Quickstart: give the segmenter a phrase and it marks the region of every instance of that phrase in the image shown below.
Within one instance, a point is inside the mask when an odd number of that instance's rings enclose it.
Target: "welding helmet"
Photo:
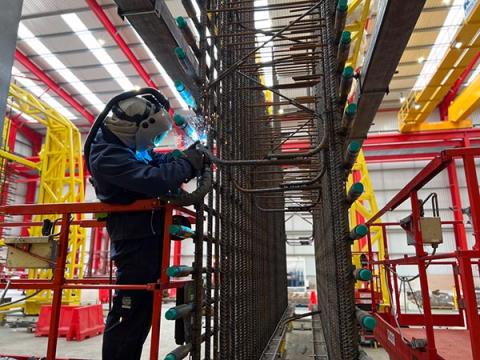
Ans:
[[[129,141],[134,143],[135,151],[140,152],[159,145],[172,129],[172,123],[168,113],[160,103],[152,96],[148,96],[140,97],[136,96],[119,102],[112,108],[113,117],[124,122],[129,122],[132,126],[135,124],[130,135]]]

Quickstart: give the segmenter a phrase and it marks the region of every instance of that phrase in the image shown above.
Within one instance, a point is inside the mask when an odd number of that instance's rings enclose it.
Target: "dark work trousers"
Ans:
[[[153,299],[153,294],[149,291],[141,291],[121,290],[115,292],[112,308],[107,317],[103,339],[102,360],[139,360],[141,356],[143,345],[151,327],[151,322]],[[139,239],[112,241],[112,258],[115,262],[117,269],[117,284],[144,284],[156,282],[160,276],[162,243],[162,236]]]

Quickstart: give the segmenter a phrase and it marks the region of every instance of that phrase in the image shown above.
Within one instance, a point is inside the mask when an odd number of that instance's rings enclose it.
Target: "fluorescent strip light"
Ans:
[[[463,0],[454,0],[441,29],[438,34],[435,42],[426,60],[419,76],[412,90],[419,90],[424,89],[436,71],[439,64],[450,47],[450,45],[460,26],[465,15],[463,7]]]
[[[25,88],[39,98],[45,102],[60,113],[66,117],[70,119],[76,118],[76,116],[65,107],[56,100],[49,94],[44,91],[43,89],[30,79],[26,78],[24,74],[15,67],[12,67],[12,74],[16,77],[15,80],[19,83]]]
[[[102,46],[97,39],[82,21],[76,13],[62,14],[61,17],[65,22],[97,59],[103,66],[106,70],[124,91],[132,90],[135,86],[126,76],[117,64],[113,60],[106,50],[102,48]]]
[[[84,98],[99,111],[103,111],[105,104],[100,99],[89,90],[87,86],[70,71],[40,40],[36,38],[30,30],[21,22],[19,25],[18,33],[18,37],[24,41],[36,54],[41,55],[43,60],[44,60],[66,81],[70,83],[80,94]]]

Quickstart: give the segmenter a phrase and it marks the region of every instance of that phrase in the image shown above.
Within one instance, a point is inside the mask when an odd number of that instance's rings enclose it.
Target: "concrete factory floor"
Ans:
[[[24,328],[18,328],[0,327],[0,354],[41,356],[45,355],[47,346],[47,338],[43,337],[36,337]],[[58,357],[70,357],[74,359],[83,359],[94,360],[101,359],[101,352],[102,336],[97,336],[80,342],[72,341],[66,341],[65,338],[59,338],[57,352]],[[313,351],[312,346],[312,335],[311,330],[306,327],[302,330],[295,327],[295,329],[287,334],[287,349],[286,360],[311,360]],[[167,353],[176,347],[173,336],[174,330],[174,323],[170,321],[162,321],[161,332],[160,359],[163,359]],[[368,349],[367,347],[366,351],[372,360],[388,360],[389,358],[384,349]],[[147,340],[143,350],[142,359],[149,359],[150,337]],[[163,305],[162,314],[162,319],[164,319],[163,314],[173,303]]]

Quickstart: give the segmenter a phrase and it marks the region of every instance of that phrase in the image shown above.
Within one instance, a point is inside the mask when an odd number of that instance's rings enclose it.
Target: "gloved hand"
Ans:
[[[192,166],[196,171],[198,171],[202,170],[204,165],[205,159],[204,153],[201,151],[194,148],[189,148],[184,151],[183,152],[183,158],[185,158]]]

